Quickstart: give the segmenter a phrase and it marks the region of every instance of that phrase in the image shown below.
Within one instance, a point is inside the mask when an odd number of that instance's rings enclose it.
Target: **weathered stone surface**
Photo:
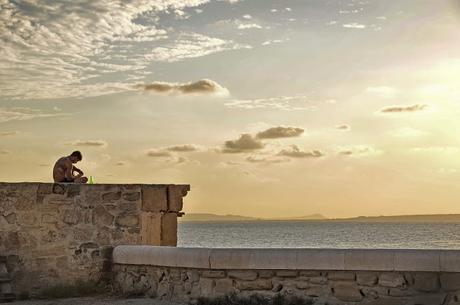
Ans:
[[[369,273],[371,272],[365,273],[361,272],[356,274],[356,280],[359,285],[370,286],[374,286],[376,283],[377,285],[378,278],[376,274],[374,273]]]
[[[156,212],[167,211],[168,209],[167,189],[166,186],[142,186],[142,210],[146,212]]]
[[[236,290],[235,289],[233,285],[233,280],[229,279],[217,279],[215,282],[215,293],[224,295],[232,293]]]
[[[334,283],[332,287],[333,291],[333,295],[340,300],[347,302],[358,302],[362,300],[363,299],[363,295],[361,293],[359,288],[356,283],[352,282],[336,282],[338,283]]]
[[[126,227],[137,226],[139,223],[139,216],[137,215],[131,215],[129,214],[125,215],[123,214],[118,216],[117,217],[115,221],[115,222],[117,225]]]
[[[325,276],[317,276],[315,277],[311,277],[310,279],[310,283],[315,284],[326,284],[328,280],[327,279]]]
[[[71,208],[63,211],[62,216],[62,221],[67,224],[70,225],[74,225],[80,222],[82,218],[82,212],[79,210],[75,208]]]
[[[259,278],[271,278],[274,274],[276,272],[269,270],[259,270],[259,272],[258,270]]]
[[[354,281],[355,279],[355,275],[353,272],[347,271],[335,271],[333,272],[329,272],[327,277],[328,277],[329,280],[334,280],[346,281],[344,280]]]
[[[213,294],[215,283],[213,279],[204,278],[200,278],[199,282],[199,286],[200,292],[202,296],[209,296]]]
[[[379,280],[378,283],[380,286],[394,288],[398,287],[402,287],[406,286],[405,279],[401,274],[393,273],[384,273],[379,276]]]
[[[256,271],[247,270],[245,271],[229,271],[228,274],[229,278],[245,280],[255,280],[257,277],[258,276]]]
[[[178,212],[182,210],[183,208],[183,197],[187,196],[186,195],[189,190],[189,186],[177,185],[169,185],[168,188],[168,207],[169,211]]]
[[[310,285],[312,286],[308,287],[305,293],[308,296],[313,297],[317,297],[326,296],[331,294],[331,292],[330,288],[324,285]]]
[[[439,293],[441,294],[428,294],[421,296],[414,296],[409,298],[407,303],[405,304],[410,305],[443,305],[447,295],[443,293]]]
[[[225,271],[219,270],[205,270],[201,272],[201,276],[205,278],[224,278],[225,276]]]
[[[161,245],[166,246],[176,246],[177,244],[177,214],[175,213],[164,213],[166,214],[162,215],[161,228],[162,236],[161,241]]]
[[[136,201],[140,199],[140,192],[129,192],[127,193],[123,193],[122,198],[127,201]]]
[[[460,274],[458,273],[442,273],[440,276],[440,281],[442,289],[449,291],[460,290]]]
[[[113,192],[109,192],[104,194],[102,194],[102,200],[105,202],[113,202],[119,200],[121,197],[121,191],[117,191]]]
[[[439,278],[437,273],[417,273],[413,275],[414,285],[413,283],[413,288],[420,291],[429,292],[433,292],[438,291],[440,287],[440,283]]]
[[[276,272],[276,276],[283,277],[296,277],[298,275],[298,271],[294,270],[281,270]]]
[[[111,214],[102,206],[97,206],[94,210],[92,214],[92,222],[97,225],[104,226],[111,226],[115,217]]]
[[[273,288],[272,281],[267,279],[257,279],[259,280],[249,281],[237,281],[236,284],[236,288],[240,290],[270,290]]]
[[[66,189],[64,184],[55,184],[54,183],[52,192],[55,194],[65,194],[66,190]]]
[[[17,221],[17,217],[16,213],[11,213],[9,214],[5,216],[4,216],[6,220],[9,224],[15,224]]]
[[[313,271],[303,270],[299,272],[300,277],[301,276],[310,277],[316,277],[321,276],[321,272],[319,271]]]
[[[141,214],[141,238],[142,244],[147,245],[161,245],[161,241],[162,215],[159,213],[151,213],[145,212]]]

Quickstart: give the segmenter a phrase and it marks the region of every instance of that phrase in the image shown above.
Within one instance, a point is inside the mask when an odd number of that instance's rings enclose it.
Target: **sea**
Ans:
[[[316,221],[246,221],[224,222],[184,222],[178,224],[178,246],[185,247],[241,248],[327,248],[346,249],[350,248],[363,249],[460,249],[460,223],[397,223],[393,222],[383,223],[378,222]]]

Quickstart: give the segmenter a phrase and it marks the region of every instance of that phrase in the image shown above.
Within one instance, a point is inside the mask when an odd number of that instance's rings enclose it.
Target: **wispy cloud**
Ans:
[[[336,129],[343,130],[351,130],[351,127],[347,124],[340,124],[342,125],[338,125],[337,124]]]
[[[340,155],[358,157],[362,157],[379,155],[383,152],[381,150],[374,147],[370,145],[353,145],[351,146],[346,146],[340,147],[338,148],[338,152]]]
[[[148,84],[144,84],[136,85],[136,88],[141,89],[145,91],[162,94],[190,95],[211,95],[228,96],[229,94],[228,89],[220,85],[216,82],[212,80],[207,79],[203,79],[195,82],[183,83],[155,82]]]
[[[341,25],[345,28],[356,29],[365,29],[367,25],[361,24],[355,22],[353,23],[349,23]]]
[[[0,149],[0,155],[8,155],[13,153],[9,150],[5,149]]]
[[[0,136],[3,136],[1,137],[6,136],[4,137],[9,136],[14,136],[19,134],[21,132],[15,131],[3,131],[5,132],[0,132]]]
[[[97,147],[104,148],[108,146],[108,144],[106,141],[102,140],[74,140],[76,141],[68,142],[64,143],[69,146],[84,147]]]
[[[425,105],[415,104],[417,105],[403,106],[394,106],[386,107],[382,109],[381,110],[382,113],[399,113],[416,112],[424,110],[429,106]]]
[[[281,126],[277,127],[273,127],[258,133],[256,134],[257,138],[262,139],[269,139],[284,138],[297,137],[304,133],[304,129],[303,128],[291,127],[286,127]]]
[[[259,109],[268,108],[288,111],[309,110],[316,110],[316,108],[311,105],[311,102],[308,97],[304,96],[282,96],[278,97],[267,98],[253,99],[239,99],[230,101],[225,104],[228,108],[251,109]]]
[[[242,30],[247,29],[262,29],[262,26],[259,25],[254,23],[247,23],[243,24],[239,24],[238,26],[238,29]]]
[[[252,48],[251,46],[243,44],[239,44],[232,41],[211,37],[196,33],[183,33],[174,41],[163,46],[155,48],[149,54],[145,56],[148,60],[154,61],[175,62],[191,58],[196,58],[215,53],[231,50]]]
[[[47,112],[42,110],[25,107],[12,107],[10,108],[0,108],[0,123],[12,121],[18,121],[29,120],[39,118],[45,118],[61,116],[67,115],[68,114],[52,112]],[[13,135],[11,134],[5,134],[8,135]]]
[[[274,164],[290,162],[290,159],[288,158],[275,157],[267,156],[249,156],[245,158],[246,161],[250,163],[263,164]]]
[[[324,154],[319,150],[304,151],[300,149],[297,145],[291,145],[288,149],[284,149],[279,152],[277,156],[284,156],[294,158],[320,158],[324,156]]]
[[[193,152],[201,150],[199,149],[201,148],[197,145],[193,144],[185,144],[183,145],[177,145],[166,147],[166,150],[174,152]]]

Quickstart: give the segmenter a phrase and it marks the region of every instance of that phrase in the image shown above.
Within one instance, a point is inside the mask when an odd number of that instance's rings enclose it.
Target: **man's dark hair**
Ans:
[[[82,155],[80,151],[75,151],[69,156],[72,156],[78,158],[79,161],[83,160],[82,159]]]

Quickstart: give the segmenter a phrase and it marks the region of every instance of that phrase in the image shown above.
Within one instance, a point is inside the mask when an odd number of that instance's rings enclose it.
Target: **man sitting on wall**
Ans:
[[[82,175],[84,175],[83,171],[72,165],[82,160],[82,155],[80,151],[74,151],[71,155],[59,158],[56,162],[53,169],[53,176],[54,182],[65,183],[85,183],[89,180]],[[77,175],[73,175],[76,171]]]

